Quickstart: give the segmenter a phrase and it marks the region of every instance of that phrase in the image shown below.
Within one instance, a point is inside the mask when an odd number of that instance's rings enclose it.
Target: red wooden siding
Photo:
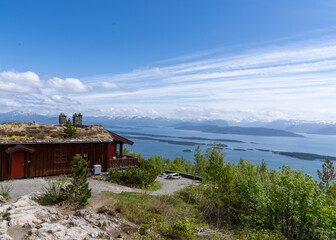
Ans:
[[[2,180],[9,179],[10,177],[10,169],[11,169],[9,165],[9,157],[11,156],[4,151],[9,147],[5,145],[0,145],[0,179]]]
[[[30,155],[30,177],[39,176],[54,175],[70,173],[71,167],[70,163],[74,156],[78,153],[80,149],[86,148],[88,153],[88,160],[90,163],[90,167],[96,164],[102,165],[102,170],[106,170],[106,162],[107,143],[88,143],[86,144],[61,144],[39,145],[35,145],[35,152]],[[55,162],[55,153],[56,149],[66,149],[66,162]]]
[[[64,144],[34,144],[26,145],[36,150],[32,153],[26,152],[25,165],[25,177],[32,177],[53,175],[66,174],[71,172],[70,162],[80,149],[87,149],[88,162],[90,160],[90,169],[94,165],[98,164],[102,166],[102,171],[107,170],[109,162],[108,161],[111,155],[111,149],[116,149],[115,144],[111,143],[68,143]],[[7,154],[5,150],[16,145],[0,145],[0,180],[9,179],[11,178],[11,154]],[[55,153],[56,149],[66,149],[66,162],[55,162]]]

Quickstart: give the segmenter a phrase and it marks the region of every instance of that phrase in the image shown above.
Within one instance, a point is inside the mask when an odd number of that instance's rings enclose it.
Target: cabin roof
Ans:
[[[64,132],[64,125],[56,124],[27,123],[24,122],[9,122],[0,124],[0,144],[36,144],[69,143],[78,143],[111,142],[116,141],[128,144],[134,144],[131,141],[107,130],[101,125],[89,125],[77,128],[76,134],[72,137],[68,137]]]
[[[135,144],[134,143],[134,142],[127,139],[121,136],[110,131],[108,131],[111,135],[111,136],[117,140],[117,141],[121,142],[131,145]]]

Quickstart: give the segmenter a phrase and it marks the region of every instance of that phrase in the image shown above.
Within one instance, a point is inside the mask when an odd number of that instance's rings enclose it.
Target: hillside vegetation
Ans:
[[[144,160],[141,155],[137,155],[141,161],[148,161],[154,171],[162,171],[162,164],[166,164],[166,169],[198,175],[203,177],[204,181],[202,185],[189,187],[178,194],[196,207],[205,221],[209,224],[220,229],[233,229],[238,238],[251,239],[336,239],[336,186],[333,182],[335,175],[332,162],[327,160],[321,173],[322,180],[320,184],[310,175],[301,170],[295,170],[285,165],[278,170],[268,169],[266,163],[256,164],[242,160],[237,164],[224,161],[225,155],[220,148],[215,144],[204,152],[197,146],[194,155],[195,164],[183,158],[177,158],[173,161],[157,156]]]

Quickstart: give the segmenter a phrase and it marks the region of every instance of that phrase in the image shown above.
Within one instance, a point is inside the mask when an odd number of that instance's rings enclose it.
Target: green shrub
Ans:
[[[194,239],[193,236],[196,231],[195,230],[198,226],[193,223],[190,218],[186,217],[184,218],[178,219],[173,222],[160,222],[157,226],[158,229],[160,233],[164,236],[168,237],[168,239]]]
[[[68,199],[68,194],[64,191],[66,184],[66,182],[65,181],[55,180],[53,181],[48,181],[48,185],[42,187],[42,192],[43,190],[44,196],[38,201],[42,204],[56,204],[64,201]]]
[[[192,229],[191,224],[189,218],[183,218],[185,219],[178,220],[174,223],[173,228],[176,230],[182,231],[183,232],[190,233],[194,232],[194,229]]]
[[[10,193],[12,189],[12,186],[10,185],[0,185],[0,194],[5,200],[9,200],[10,198]]]
[[[219,227],[228,225],[241,227],[245,229],[258,229],[246,239],[265,238],[259,236],[267,235],[269,231],[291,239],[333,239],[336,235],[336,186],[329,182],[326,193],[322,193],[316,179],[300,170],[293,170],[288,166],[284,166],[278,170],[268,170],[265,162],[255,164],[241,160],[237,165],[223,161],[223,156],[214,146],[206,151],[205,159],[209,162],[206,171],[208,175],[206,179],[207,183],[185,189],[180,194],[183,198],[197,205],[204,214],[205,219],[210,223]]]
[[[265,229],[258,230],[254,229],[247,229],[249,230],[245,230],[235,231],[237,236],[237,238],[247,240],[261,240],[259,239],[266,240],[286,240],[287,238],[280,233],[279,232]]]
[[[134,167],[129,167],[126,169],[113,169],[109,171],[108,180],[119,184],[124,185],[131,187],[145,188],[149,188],[154,181],[155,181],[158,174],[159,174],[159,170],[154,167],[151,163],[145,160],[139,160],[138,168]]]

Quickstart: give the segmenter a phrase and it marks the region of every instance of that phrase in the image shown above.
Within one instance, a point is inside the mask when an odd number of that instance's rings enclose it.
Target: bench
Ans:
[[[166,179],[180,179],[181,175],[180,177],[179,173],[170,173],[166,175]]]

